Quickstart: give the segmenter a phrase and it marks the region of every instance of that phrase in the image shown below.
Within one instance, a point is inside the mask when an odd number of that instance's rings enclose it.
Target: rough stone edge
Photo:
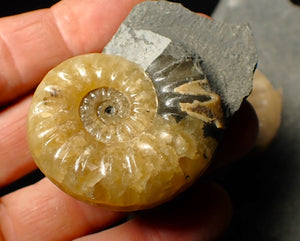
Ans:
[[[164,1],[146,1],[134,7],[134,8],[118,30],[113,39],[120,37],[125,32],[120,30],[124,24],[127,28],[137,31],[142,30],[150,31],[172,41],[177,42],[187,48],[188,52],[193,52],[200,57],[203,61],[201,65],[210,83],[212,90],[221,96],[227,117],[231,116],[239,109],[241,102],[251,93],[253,76],[257,63],[257,53],[252,32],[248,24],[232,24],[220,22],[203,17],[183,7],[181,4]],[[121,55],[126,58],[127,56]]]

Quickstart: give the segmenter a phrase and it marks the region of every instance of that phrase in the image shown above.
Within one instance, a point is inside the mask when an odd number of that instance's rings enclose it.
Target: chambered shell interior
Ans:
[[[160,103],[160,92],[156,88],[151,79],[140,66],[121,57],[103,54],[88,54],[69,59],[52,69],[45,77],[35,92],[28,116],[28,142],[35,162],[45,175],[67,193],[81,200],[116,210],[128,211],[152,207],[168,200],[194,182],[197,177],[202,174],[212,157],[218,142],[216,138],[207,134],[207,126],[213,126],[217,128],[222,128],[222,113],[221,102],[218,96],[210,91],[206,80],[188,80],[170,91],[182,95],[185,100],[187,95],[205,95],[209,97],[190,103],[178,102],[179,109],[187,115],[179,120],[169,115],[160,115],[158,110]]]

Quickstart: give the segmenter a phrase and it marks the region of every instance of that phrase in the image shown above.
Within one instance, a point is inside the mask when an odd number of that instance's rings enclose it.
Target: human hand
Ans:
[[[0,187],[3,187],[23,176],[36,168],[27,146],[26,137],[26,117],[31,99],[30,94],[48,70],[67,58],[77,55],[92,52],[99,52],[105,46],[133,6],[142,1],[138,0],[64,0],[52,8],[0,19],[0,103],[3,107],[0,116]],[[79,202],[61,191],[46,178],[39,182],[2,197],[0,203],[0,240],[12,241],[35,240],[42,241],[71,240],[76,238],[89,241],[94,240],[196,240],[205,241],[214,240],[221,235],[229,222],[231,214],[231,204],[228,196],[222,188],[213,183],[200,181],[189,190],[174,201],[153,211],[139,213],[131,219],[117,226],[111,226],[126,220],[126,214],[122,213],[109,211]],[[220,161],[237,159],[247,153],[253,145],[256,134],[256,124],[254,114],[248,104],[244,104],[243,108],[234,118],[232,124],[235,128],[229,129],[224,142],[221,146],[216,158]]]

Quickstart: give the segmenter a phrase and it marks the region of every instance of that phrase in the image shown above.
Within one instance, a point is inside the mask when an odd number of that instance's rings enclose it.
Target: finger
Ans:
[[[199,15],[210,19],[213,20],[213,18],[206,14],[202,13],[196,13]]]
[[[25,241],[29,240],[34,241],[52,241],[54,240],[59,241],[70,240],[107,227],[124,217],[124,214],[105,210],[100,208],[87,205],[76,200],[61,191],[46,178],[41,181],[31,186],[21,189],[2,198],[0,204],[0,227],[3,238],[7,241]]]
[[[66,58],[88,52],[100,52],[132,8],[136,4],[143,0],[65,0],[57,4],[50,8],[10,17],[0,19],[0,52],[1,56],[0,61],[0,105],[8,102],[26,93],[30,90],[34,88],[46,73],[50,69]]]
[[[100,241],[112,240],[116,241],[131,240],[165,240],[206,241],[217,240],[229,224],[231,217],[231,202],[226,192],[220,187],[215,184],[209,183],[201,183],[196,186],[183,195],[183,199],[175,202],[175,206],[164,210],[162,209],[135,218],[123,224],[105,231],[78,239],[77,241]]]
[[[258,134],[258,120],[255,111],[251,105],[246,101],[241,105],[241,108],[236,112],[232,118],[226,131],[224,137],[219,146],[216,153],[209,171],[222,166],[226,165],[243,157],[251,151],[255,145]]]
[[[36,166],[33,162],[27,145],[26,130],[26,118],[28,110],[31,100],[31,96],[29,96],[9,108],[5,110],[0,113],[0,168],[0,188],[8,184],[22,176],[28,173],[36,168]]]

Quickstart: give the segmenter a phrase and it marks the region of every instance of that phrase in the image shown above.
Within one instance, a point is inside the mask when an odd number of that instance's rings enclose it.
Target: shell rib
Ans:
[[[178,106],[186,115],[179,120],[170,115],[161,115],[157,112],[160,101],[159,93],[151,79],[140,66],[121,57],[103,54],[88,54],[69,59],[59,65],[49,72],[38,87],[34,95],[28,118],[28,141],[34,160],[45,175],[67,193],[83,201],[117,210],[130,211],[152,207],[168,200],[181,191],[192,184],[206,168],[214,152],[218,142],[215,138],[206,134],[206,126],[222,127],[223,119],[221,102],[218,96],[210,91],[206,80],[187,80],[169,91],[183,97],[207,94],[210,98],[191,103],[178,102]]]

